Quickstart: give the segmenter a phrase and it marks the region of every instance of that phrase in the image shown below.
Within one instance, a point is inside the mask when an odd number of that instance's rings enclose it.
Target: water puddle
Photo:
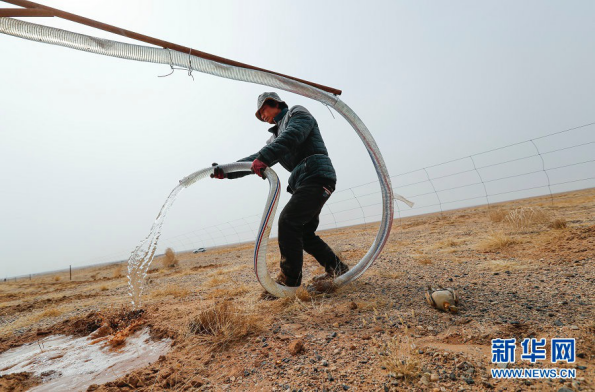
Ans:
[[[91,339],[85,337],[77,338],[61,335],[50,336],[40,341],[9,350],[0,355],[0,375],[23,372],[31,372],[40,377],[44,382],[30,391],[84,391],[92,384],[102,384],[112,381],[129,373],[134,369],[143,367],[155,361],[170,349],[171,340],[154,341],[149,338],[149,330],[146,328],[128,337],[125,345],[117,349],[113,349],[102,344],[91,344]]]

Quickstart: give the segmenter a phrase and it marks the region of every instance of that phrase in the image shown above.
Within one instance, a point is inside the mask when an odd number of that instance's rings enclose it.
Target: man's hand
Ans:
[[[268,166],[263,162],[258,159],[255,159],[252,164],[251,169],[253,172],[262,178],[265,179],[264,175],[264,171]]]
[[[210,176],[211,178],[222,179],[226,178],[226,175],[224,171],[219,167],[217,163],[213,163],[212,166],[214,166],[214,174],[213,172]]]

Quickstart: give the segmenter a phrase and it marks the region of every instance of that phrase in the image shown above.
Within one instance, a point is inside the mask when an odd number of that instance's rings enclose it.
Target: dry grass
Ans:
[[[149,274],[154,274],[159,272],[161,270],[157,267],[152,267],[154,268],[150,268],[147,272]]]
[[[286,299],[288,304],[284,310],[285,315],[291,319],[292,317],[295,323],[303,323],[315,326],[318,328],[329,328],[333,322],[329,316],[336,308],[336,303],[325,299],[324,297],[314,296],[308,301],[303,301],[296,297]]]
[[[15,317],[9,322],[4,324],[0,324],[0,340],[15,336],[16,331],[20,331],[19,334],[26,330],[39,327],[39,325],[35,325],[45,319],[63,316],[71,316],[73,312],[81,309],[97,307],[98,301],[96,295],[88,298],[78,300],[74,299],[69,303],[63,303],[46,309],[42,311],[30,313],[26,312],[20,312],[14,315]],[[123,296],[121,298],[117,297],[112,297],[109,303],[115,306],[121,304],[128,304],[129,300]],[[81,282],[86,288],[87,283]]]
[[[167,248],[165,252],[165,257],[161,260],[162,262],[163,267],[168,268],[174,268],[178,266],[180,261],[176,258],[176,254],[172,248]]]
[[[175,298],[182,298],[188,296],[191,292],[187,288],[176,286],[178,285],[170,284],[165,287],[161,289],[156,290],[151,293],[151,297],[155,298],[159,297],[172,296]]]
[[[374,296],[367,298],[365,302],[357,302],[358,309],[363,311],[370,310],[374,310],[385,309],[391,305],[390,298],[383,296],[376,295],[378,296]]]
[[[223,274],[228,274],[242,270],[252,267],[250,265],[246,264],[242,264],[237,266],[236,266],[220,270],[220,271],[215,272],[210,275],[211,276]]]
[[[436,243],[432,248],[433,249],[444,250],[444,249],[457,247],[461,245],[461,242],[454,240],[456,239],[450,238],[448,238],[443,240]]]
[[[303,317],[305,313],[311,309],[322,306],[315,301],[313,297],[311,301],[302,301],[296,296],[294,297],[281,298],[274,301],[262,301],[258,304],[261,307],[260,312],[264,314],[265,313],[287,316],[291,317],[295,316],[299,317]]]
[[[483,251],[494,251],[499,250],[510,247],[518,242],[514,239],[508,236],[502,232],[493,232],[484,240],[478,244],[478,250]]]
[[[504,219],[504,222],[510,226],[514,230],[521,231],[536,226],[536,225],[548,223],[551,219],[551,215],[541,208],[537,207],[521,207],[509,212]]]
[[[567,228],[567,223],[565,219],[563,218],[556,218],[550,223],[549,227],[558,230]]]
[[[261,330],[262,328],[259,318],[256,314],[250,313],[240,309],[228,301],[224,301],[215,305],[214,307],[204,310],[191,320],[188,327],[190,333],[197,335],[205,339],[210,345],[212,350],[223,350],[234,343],[242,341],[248,336]]]
[[[441,245],[444,247],[456,247],[460,245],[461,244],[457,241],[451,238],[449,238],[439,243]]]
[[[503,221],[507,215],[509,213],[505,210],[499,209],[494,209],[496,210],[491,210],[488,212],[488,216],[491,222],[495,223],[499,223]]]
[[[122,264],[118,264],[115,268],[113,273],[113,277],[116,278],[122,277],[123,275],[123,266]]]
[[[210,279],[203,284],[202,286],[206,288],[211,288],[222,284],[230,281],[229,277],[227,277],[219,275],[215,275]]]
[[[412,382],[420,378],[422,373],[421,364],[418,351],[408,335],[408,328],[405,328],[405,333],[399,337],[395,337],[383,344],[377,341],[381,347],[380,356],[381,354],[381,365],[385,367],[396,378],[403,378],[405,381]]]
[[[52,279],[57,282],[61,280],[61,277],[60,276],[56,276]]]
[[[278,299],[274,301],[260,301],[257,303],[258,309],[258,314],[266,314],[282,320],[285,322],[302,323],[320,328],[329,328],[333,322],[329,315],[336,310],[336,302],[329,300],[324,296],[318,295],[312,295],[305,290],[303,291],[299,290],[295,297],[291,297]]]
[[[300,286],[297,290],[295,295],[297,299],[298,299],[303,302],[304,302],[312,301],[313,298],[307,290],[302,286]]]
[[[235,285],[231,288],[225,288],[215,289],[208,294],[207,297],[208,299],[212,299],[229,298],[234,297],[248,293],[250,290],[249,286],[244,284]]]
[[[26,315],[22,315],[11,322],[0,325],[0,337],[5,338],[9,337],[14,335],[17,330],[28,327],[32,325],[37,323],[46,316],[42,316],[43,312],[39,313]]]
[[[412,258],[418,262],[419,264],[426,265],[432,264],[432,261],[429,255],[421,250],[416,250],[413,252],[415,252],[412,256]]]
[[[329,294],[335,292],[340,287],[335,284],[333,279],[320,279],[318,280],[313,280],[310,284],[315,291],[316,295],[323,294]],[[302,292],[301,297],[308,300],[308,296]],[[301,286],[298,290],[299,291],[301,290]]]
[[[63,314],[64,312],[63,310],[55,308],[49,308],[51,309],[47,309],[42,312],[30,315],[31,316],[27,316],[22,320],[25,324],[30,323],[35,323],[48,318],[57,317]]]
[[[109,289],[108,286],[104,285],[103,284],[100,288],[100,291],[107,291]]]

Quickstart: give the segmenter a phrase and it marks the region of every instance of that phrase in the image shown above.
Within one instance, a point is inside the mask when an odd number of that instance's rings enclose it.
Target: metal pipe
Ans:
[[[99,29],[150,44],[173,50],[205,59],[215,61],[220,63],[248,69],[258,70],[264,72],[281,76],[309,85],[336,95],[340,95],[342,91],[334,88],[307,81],[290,76],[267,70],[249,65],[224,58],[159,39],[151,37],[107,24],[40,4],[25,0],[1,0],[7,3],[31,9],[39,9],[50,13],[54,16]]]
[[[53,17],[53,15],[50,11],[39,9],[29,9],[7,8],[0,8],[0,17]]]

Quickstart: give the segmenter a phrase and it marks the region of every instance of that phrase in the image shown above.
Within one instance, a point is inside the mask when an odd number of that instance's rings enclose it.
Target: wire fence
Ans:
[[[548,195],[553,204],[556,193],[595,187],[595,122],[577,127],[425,167],[391,176],[394,192],[402,195],[415,203],[413,209],[396,203],[396,216],[400,218],[486,204],[488,208],[493,204],[520,198]],[[324,230],[379,221],[382,214],[381,193],[379,184],[377,180],[336,191],[321,212],[319,229]],[[178,249],[220,246],[253,241],[256,237],[256,229],[260,221],[261,213],[229,221],[162,239],[163,245]]]
[[[391,176],[393,191],[416,203],[412,208],[396,203],[395,210],[397,219],[431,213],[443,213],[448,210],[485,205],[488,210],[496,203],[537,196],[548,196],[552,204],[559,198],[568,198],[558,193],[595,187],[595,122],[538,137]],[[380,221],[382,215],[381,192],[378,180],[335,191],[320,216],[319,230],[324,230]],[[160,250],[170,247],[180,251],[223,246],[255,241],[261,217],[259,213],[189,231],[162,239]],[[129,257],[130,249],[101,256],[85,265],[94,265],[125,261]],[[28,275],[20,278],[32,278]]]

